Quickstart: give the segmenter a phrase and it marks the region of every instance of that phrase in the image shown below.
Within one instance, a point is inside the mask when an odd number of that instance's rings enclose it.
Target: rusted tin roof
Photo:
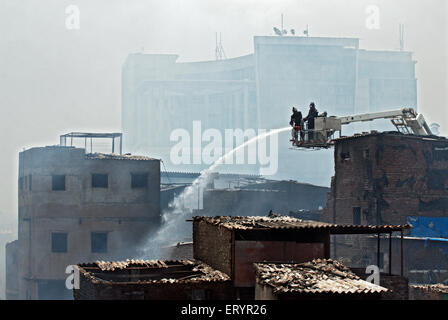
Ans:
[[[145,156],[137,155],[124,154],[124,155],[115,154],[95,153],[89,153],[91,154],[86,154],[86,159],[91,160],[130,160],[143,161],[147,161],[158,160],[156,159]]]
[[[231,216],[221,216],[209,217],[201,216],[193,217],[194,221],[202,221],[231,230],[258,230],[281,229],[309,230],[324,231],[326,230],[333,234],[366,234],[387,233],[411,228],[411,225],[386,225],[380,226],[368,225],[364,226],[356,225],[340,225],[308,220],[303,220],[288,216],[282,216],[276,215],[274,216],[255,216],[251,217]]]
[[[347,267],[337,261],[317,259],[309,262],[298,264],[277,264],[261,263],[255,264],[257,282],[262,285],[266,285],[273,288],[273,293],[282,293],[331,294],[359,294],[382,293],[390,291],[385,288],[363,280],[357,276]]]
[[[78,265],[81,274],[94,283],[115,284],[140,284],[163,283],[187,283],[210,282],[217,282],[230,281],[230,277],[224,273],[214,269],[207,265],[199,261],[191,260],[171,260],[167,261],[157,260],[128,260],[111,262],[107,261],[99,261],[92,263],[87,263]]]

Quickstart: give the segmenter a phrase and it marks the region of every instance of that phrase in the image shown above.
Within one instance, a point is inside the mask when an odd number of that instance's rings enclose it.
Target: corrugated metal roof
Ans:
[[[92,263],[86,263],[78,265],[81,274],[94,283],[115,284],[131,284],[172,283],[186,283],[230,281],[230,277],[224,273],[214,269],[207,265],[199,261],[191,260],[168,260],[164,261],[160,260],[127,260],[123,261],[99,261]],[[125,281],[114,280],[114,275],[123,276],[124,271],[130,271],[124,274]],[[170,268],[176,268],[172,275],[170,273]]]
[[[347,267],[337,261],[316,259],[310,262],[299,264],[275,264],[261,263],[255,264],[257,282],[272,287],[274,293],[305,293],[314,294],[318,293],[343,294],[359,294],[382,293],[390,291],[383,287],[368,282],[361,279],[357,276]]]
[[[145,156],[137,155],[123,154],[125,155],[112,154],[96,153],[92,153],[90,154],[86,154],[86,158],[90,160],[127,160],[148,161],[157,160],[159,159],[152,158]]]
[[[219,216],[211,217],[201,216],[193,217],[194,221],[204,221],[211,224],[226,228],[230,230],[258,230],[279,229],[312,230],[321,231],[326,230],[333,234],[358,234],[368,233],[372,234],[379,233],[385,233],[407,229],[412,227],[409,225],[389,225],[377,226],[369,225],[365,226],[355,225],[339,225],[316,221],[307,220],[303,220],[288,216],[274,215],[276,216],[254,216],[250,217],[234,216]]]

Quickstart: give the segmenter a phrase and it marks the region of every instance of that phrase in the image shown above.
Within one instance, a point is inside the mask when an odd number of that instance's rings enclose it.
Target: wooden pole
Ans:
[[[377,244],[377,265],[379,269],[381,269],[380,266],[380,233],[378,233]]]

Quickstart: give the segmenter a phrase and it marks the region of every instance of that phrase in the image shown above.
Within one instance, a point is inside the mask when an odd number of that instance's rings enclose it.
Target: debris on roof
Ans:
[[[444,294],[448,294],[448,286],[443,284],[439,284],[434,284],[416,285],[410,285],[411,288],[416,289],[425,290],[423,291],[438,293]]]
[[[330,223],[302,220],[287,216],[282,216],[277,214],[274,216],[257,216],[249,217],[235,216],[199,217],[194,217],[194,221],[205,221],[212,224],[221,226],[225,228],[233,230],[262,229],[292,229],[313,228],[328,227],[332,225]]]
[[[121,285],[126,284],[177,283],[212,282],[230,281],[230,277],[224,273],[220,272],[201,262],[192,260],[174,260],[170,261],[152,260],[128,260],[122,261],[110,262],[100,261],[78,265],[81,274],[94,283],[120,284]]]
[[[357,276],[347,267],[338,261],[317,259],[309,262],[298,264],[283,264],[261,263],[255,264],[257,279],[258,283],[273,287],[273,293],[314,293],[355,294],[384,293],[390,290],[363,280]]]
[[[268,216],[254,216],[250,217],[240,216],[219,216],[213,217],[199,216],[193,217],[194,221],[202,221],[231,230],[266,230],[271,229],[318,230],[327,230],[333,234],[358,234],[368,233],[372,234],[379,233],[387,233],[395,231],[400,231],[411,228],[411,225],[388,225],[380,226],[370,225],[366,226],[354,225],[339,225],[316,221],[308,220],[302,220],[297,218],[275,214]]]
[[[143,161],[158,160],[156,159],[145,156],[137,155],[126,154],[122,155],[116,154],[94,153],[89,153],[91,154],[86,154],[86,158],[90,160],[134,160]]]

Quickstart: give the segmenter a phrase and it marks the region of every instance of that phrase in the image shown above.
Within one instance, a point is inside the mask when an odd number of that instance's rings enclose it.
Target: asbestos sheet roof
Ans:
[[[145,156],[137,155],[123,154],[125,155],[114,154],[94,153],[89,153],[91,154],[86,154],[86,158],[90,160],[132,160],[145,161],[158,160],[156,159]]]
[[[330,227],[330,224],[322,222],[302,220],[287,216],[277,216],[273,217],[261,216],[246,217],[236,216],[219,216],[215,217],[194,217],[194,221],[203,221],[229,229],[234,230],[242,230],[265,229],[292,229],[315,228]]]
[[[360,294],[383,293],[388,292],[388,289],[363,280],[358,277],[347,267],[337,261],[317,259],[309,262],[298,264],[277,264],[261,263],[255,264],[257,282],[262,285],[272,286],[274,294],[283,293],[318,294]]]
[[[230,281],[230,277],[226,274],[212,268],[202,262],[188,259],[184,260],[172,260],[168,261],[156,260],[128,260],[111,262],[107,261],[99,261],[92,263],[87,263],[78,265],[81,274],[94,283],[115,284],[138,284],[171,283],[189,283]]]
[[[251,217],[231,216],[223,216],[209,217],[201,216],[193,217],[194,221],[202,221],[231,230],[258,230],[281,229],[309,230],[324,231],[328,231],[332,234],[366,234],[387,233],[395,231],[399,231],[410,228],[410,225],[387,225],[379,226],[339,225],[316,221],[298,219],[293,217],[274,214],[271,216],[255,216]]]
[[[411,285],[412,288],[417,289],[424,290],[424,291],[437,293],[448,294],[448,287],[447,285],[439,284],[433,284],[431,285]]]

